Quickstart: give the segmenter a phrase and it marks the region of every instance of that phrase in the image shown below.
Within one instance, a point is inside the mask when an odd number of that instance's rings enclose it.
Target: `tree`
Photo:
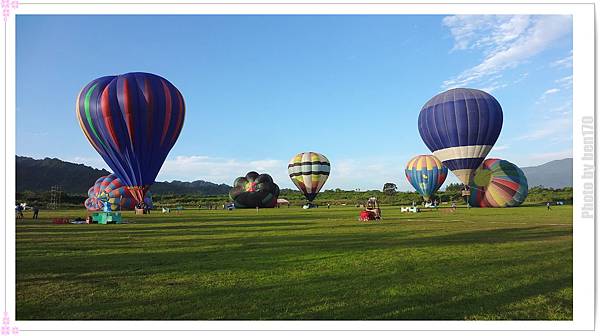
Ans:
[[[382,190],[384,194],[390,196],[395,194],[397,190],[397,188],[396,184],[392,183],[385,183]]]
[[[445,189],[445,191],[450,192],[462,191],[464,187],[463,186],[461,183],[450,183]]]

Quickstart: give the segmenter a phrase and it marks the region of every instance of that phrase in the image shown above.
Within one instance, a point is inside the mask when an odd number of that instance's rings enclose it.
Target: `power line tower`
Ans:
[[[60,207],[62,190],[62,186],[60,185],[56,185],[51,187],[50,195],[51,197],[50,203],[49,207],[52,209],[56,209]]]

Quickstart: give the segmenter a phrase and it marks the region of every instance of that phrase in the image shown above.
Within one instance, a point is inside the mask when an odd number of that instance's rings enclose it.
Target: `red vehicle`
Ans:
[[[359,215],[359,220],[361,221],[380,220],[381,218],[381,210],[375,197],[371,197],[367,202],[367,206],[366,206],[365,210],[361,211]]]

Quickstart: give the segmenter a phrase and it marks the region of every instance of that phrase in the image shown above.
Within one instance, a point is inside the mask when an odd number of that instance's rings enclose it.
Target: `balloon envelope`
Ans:
[[[422,108],[419,115],[418,124],[419,132],[424,142],[437,158],[461,180],[465,185],[469,185],[469,180],[475,170],[483,161],[495,143],[501,131],[503,120],[503,115],[501,107],[497,100],[489,94],[481,90],[462,88],[447,90],[431,98]]]
[[[294,156],[290,161],[288,165],[288,173],[292,181],[305,196],[308,201],[312,202],[315,198],[320,190],[323,186],[328,178],[330,173],[330,162],[324,155],[314,152],[303,152]]]
[[[257,172],[251,171],[243,177],[238,177],[234,182],[233,188],[229,192],[230,199],[234,202],[236,208],[253,208],[257,207],[266,208],[273,208],[277,203],[277,197],[279,196],[280,190],[278,186],[273,181],[270,175],[266,174],[258,174]]]
[[[510,207],[517,206],[523,203],[528,194],[528,185],[526,177],[521,169],[508,161],[499,159],[486,159],[476,171],[471,182],[469,204],[475,207]]]
[[[407,165],[405,170],[405,174],[409,182],[427,202],[433,194],[442,186],[447,176],[448,170],[434,155],[418,155],[410,160]]]
[[[88,197],[85,201],[84,204],[87,210],[92,211],[99,211],[103,209],[104,203],[108,201],[110,203],[113,210],[133,210],[138,202],[122,182],[113,174],[112,174],[98,178],[93,186],[88,189]],[[149,190],[145,195],[144,202],[147,206],[152,207],[152,194]]]
[[[122,75],[101,77],[92,81],[83,88],[77,98],[76,113],[81,129],[91,144],[98,152],[107,164],[131,192],[137,202],[142,202],[145,192],[154,181],[168,153],[175,143],[181,131],[184,119],[185,109],[183,96],[168,80],[154,74],[137,72]]]

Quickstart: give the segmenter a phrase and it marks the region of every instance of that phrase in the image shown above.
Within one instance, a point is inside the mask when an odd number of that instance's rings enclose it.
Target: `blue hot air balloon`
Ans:
[[[496,99],[489,94],[481,90],[464,88],[457,88],[440,93],[429,100],[421,109],[418,121],[418,126],[421,137],[427,146],[439,160],[459,178],[465,185],[469,184],[470,177],[483,161],[494,145],[501,131],[503,120],[502,108]]]
[[[184,98],[177,88],[164,78],[153,74],[137,72],[122,75],[101,77],[92,81],[83,88],[77,97],[76,114],[81,128],[88,140],[134,197],[137,202],[143,202],[145,193],[154,181],[171,148],[175,143],[181,131],[185,113]]]
[[[405,170],[405,174],[409,182],[421,196],[428,202],[435,192],[441,187],[445,180],[448,172],[447,168],[433,155],[418,155],[410,160],[407,165]]]

